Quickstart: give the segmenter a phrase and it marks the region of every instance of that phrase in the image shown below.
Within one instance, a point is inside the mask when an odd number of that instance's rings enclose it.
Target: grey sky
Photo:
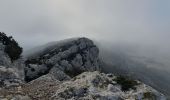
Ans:
[[[10,35],[13,35],[20,43],[26,49],[33,46],[45,43],[50,41],[54,41],[59,40],[70,37],[85,36],[93,38],[100,40],[104,40],[108,42],[120,42],[131,43],[157,45],[166,47],[169,43],[170,31],[170,0],[0,0],[0,30]]]

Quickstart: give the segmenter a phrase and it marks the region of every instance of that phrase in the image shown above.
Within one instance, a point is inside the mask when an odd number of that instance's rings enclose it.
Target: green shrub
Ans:
[[[136,89],[135,86],[138,85],[138,82],[127,77],[119,76],[113,81],[116,81],[119,85],[120,83],[122,91],[128,91],[130,89]]]
[[[156,96],[152,93],[151,92],[147,92],[145,93],[144,94],[144,98],[142,99],[154,100],[156,100]]]
[[[1,41],[4,46],[5,44],[5,50],[4,50],[8,55],[11,59],[11,61],[17,60],[20,56],[22,52],[22,49],[18,44],[13,38],[14,37],[10,36],[9,37],[5,35],[7,34],[0,32],[0,41]]]

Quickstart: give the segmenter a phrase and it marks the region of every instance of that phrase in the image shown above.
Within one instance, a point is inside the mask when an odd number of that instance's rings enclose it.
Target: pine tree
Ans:
[[[6,36],[6,34],[2,32],[0,32],[0,43],[1,41],[4,46],[5,44],[5,50],[4,50],[8,55],[11,59],[12,63],[15,59],[16,61],[19,57],[20,59],[21,52],[22,54],[22,49],[18,44],[13,38],[12,36],[8,36],[10,37]]]

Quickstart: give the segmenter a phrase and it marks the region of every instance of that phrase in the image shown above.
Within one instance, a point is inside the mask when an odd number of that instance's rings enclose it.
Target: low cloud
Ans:
[[[0,22],[0,30],[14,36],[18,40],[22,46],[26,49],[30,48],[32,44],[32,46],[43,44],[47,42],[59,40],[66,38],[71,37],[85,36],[113,43],[114,42],[118,42],[134,44],[143,45],[153,45],[160,46],[165,48],[167,47],[170,35],[169,33],[170,19],[169,20],[170,14],[169,12],[170,8],[170,1],[168,0],[161,1],[157,0],[144,0],[140,1],[132,0],[127,1],[125,0],[71,0],[37,0],[22,1],[24,0],[17,0],[13,1],[9,0],[0,1],[0,15],[1,13]]]

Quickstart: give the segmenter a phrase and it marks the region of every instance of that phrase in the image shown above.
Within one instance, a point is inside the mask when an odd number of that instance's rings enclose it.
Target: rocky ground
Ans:
[[[130,89],[126,91],[122,91],[121,84],[117,83],[116,79],[117,77],[111,74],[105,74],[97,71],[93,72],[85,72],[67,81],[57,81],[53,75],[46,75],[42,76],[39,78],[28,83],[26,83],[16,86],[12,86],[9,88],[1,88],[0,94],[0,98],[3,100],[165,100],[165,99],[164,95],[158,92],[152,88],[138,81],[135,82],[139,83],[133,87],[135,87],[135,89],[130,88]]]

